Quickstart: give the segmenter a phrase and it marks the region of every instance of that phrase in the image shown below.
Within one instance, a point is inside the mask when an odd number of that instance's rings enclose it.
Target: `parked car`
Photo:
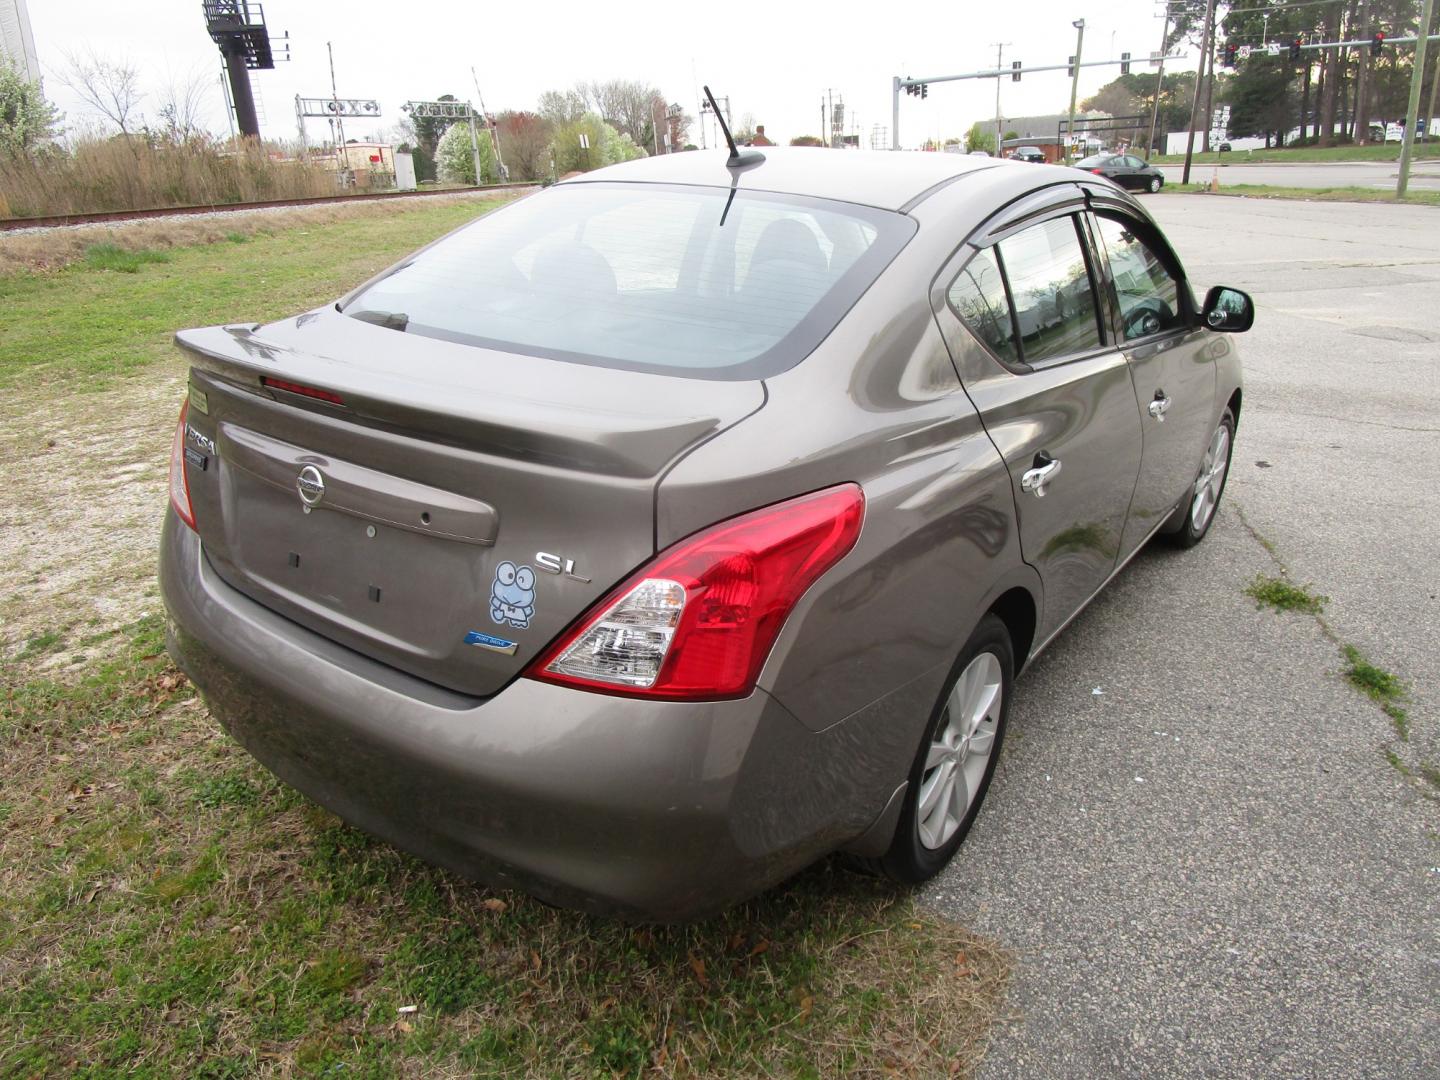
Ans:
[[[1241,403],[1241,371],[1231,337],[1254,320],[1249,297],[1218,286],[1198,305],[1178,257],[1142,206],[1094,175],[939,154],[834,155],[773,147],[738,169],[716,152],[658,156],[580,175],[490,213],[385,270],[341,299],[290,318],[182,331],[176,339],[190,373],[175,433],[160,568],[171,652],[234,738],[282,779],[363,829],[459,873],[575,907],[661,921],[694,918],[756,893],[839,848],[903,883],[925,881],[946,865],[977,817],[1003,745],[1017,676],[1153,536],[1189,547],[1206,536],[1223,492]]]
[[[1164,184],[1164,177],[1160,170],[1132,154],[1098,154],[1082,159],[1075,166],[1104,177],[1127,189],[1158,192]]]
[[[1033,146],[1022,146],[1016,148],[1011,156],[1015,159],[1031,163],[1043,164],[1047,161],[1042,150]]]

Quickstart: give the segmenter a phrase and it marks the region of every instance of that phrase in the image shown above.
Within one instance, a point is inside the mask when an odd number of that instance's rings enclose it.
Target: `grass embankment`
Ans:
[[[1415,205],[1440,206],[1440,191],[1410,189],[1403,199],[1397,199],[1393,190],[1359,187],[1304,188],[1268,185],[1226,184],[1222,175],[1218,195],[1310,201],[1384,203]],[[1209,194],[1209,186],[1208,182],[1185,184],[1173,183],[1164,185],[1161,192]]]
[[[550,909],[521,895],[489,892],[369,839],[274,780],[221,732],[164,654],[158,600],[123,626],[78,618],[64,594],[0,667],[0,752],[7,776],[0,792],[0,1076],[670,1076],[965,1075],[978,1059],[1003,990],[1007,962],[992,944],[918,911],[905,894],[829,863],[717,920],[687,928],[639,928]],[[73,435],[89,448],[105,437],[117,405],[181,369],[168,340],[175,326],[278,316],[326,301],[394,258],[478,212],[473,201],[169,252],[165,261],[132,261],[105,250],[62,271],[0,277],[6,314],[0,370],[12,430],[30,402],[64,395],[90,426]],[[0,449],[0,484],[36,469],[39,458],[18,438]],[[163,460],[173,408],[155,421],[155,452]],[[113,512],[96,497],[95,516]]]
[[[1399,161],[1400,144],[1391,143],[1387,145],[1285,148],[1245,150],[1222,153],[1215,151],[1207,153],[1196,152],[1192,158],[1192,163],[1215,165],[1360,162],[1378,162]],[[1440,140],[1413,146],[1412,160],[1440,158]],[[1185,154],[1156,155],[1150,159],[1152,164],[1183,164]]]

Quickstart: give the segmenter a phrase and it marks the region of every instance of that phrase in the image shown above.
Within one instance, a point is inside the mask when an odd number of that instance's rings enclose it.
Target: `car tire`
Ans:
[[[1155,176],[1150,178],[1148,185],[1148,189],[1151,194],[1156,193],[1160,191],[1163,182],[1161,177]]]
[[[1233,452],[1235,421],[1232,413],[1227,407],[1208,443],[1195,480],[1164,530],[1172,544],[1183,549],[1193,547],[1206,536],[1215,518],[1228,476]]]
[[[959,655],[929,722],[909,775],[909,782],[894,838],[887,853],[868,866],[897,882],[914,885],[931,879],[945,867],[967,835],[981,807],[999,759],[1013,691],[1015,654],[1006,625],[993,614],[984,616]]]

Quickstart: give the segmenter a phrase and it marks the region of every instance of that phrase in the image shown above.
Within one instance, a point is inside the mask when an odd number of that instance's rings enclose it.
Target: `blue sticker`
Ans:
[[[500,625],[508,624],[518,628],[527,628],[534,615],[534,569],[527,565],[517,566],[506,560],[496,567],[495,579],[492,585],[491,608],[490,614],[493,622]]]
[[[466,644],[474,645],[509,655],[513,655],[517,648],[518,643],[472,630],[467,633],[464,639]]]

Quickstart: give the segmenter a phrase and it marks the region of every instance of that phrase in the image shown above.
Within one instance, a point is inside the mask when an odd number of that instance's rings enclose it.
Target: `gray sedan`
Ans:
[[[591,172],[504,207],[413,254],[335,303],[280,321],[184,331],[176,337],[191,374],[176,430],[160,571],[173,653],[231,734],[278,776],[357,825],[456,872],[576,907],[662,921],[699,917],[757,892],[837,849],[904,883],[929,879],[952,857],[978,813],[1001,750],[1016,677],[1152,536],[1189,546],[1206,536],[1222,493],[1243,398],[1233,337],[1254,319],[1248,296],[1216,287],[1198,304],[1178,256],[1132,198],[1087,172],[944,154],[830,154],[766,148],[763,161],[688,152]]]

